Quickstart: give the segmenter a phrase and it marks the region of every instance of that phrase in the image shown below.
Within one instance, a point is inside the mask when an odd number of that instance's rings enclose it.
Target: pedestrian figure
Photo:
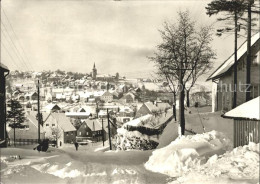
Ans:
[[[78,150],[79,144],[76,142],[74,143],[76,150],[77,152]]]

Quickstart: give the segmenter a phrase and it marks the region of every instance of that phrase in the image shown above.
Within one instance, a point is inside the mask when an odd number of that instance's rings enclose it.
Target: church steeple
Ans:
[[[97,70],[95,66],[95,61],[93,66],[92,73],[92,79],[95,80],[96,80],[97,72]]]

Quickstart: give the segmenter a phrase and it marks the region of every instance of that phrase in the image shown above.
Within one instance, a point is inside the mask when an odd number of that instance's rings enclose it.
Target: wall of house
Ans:
[[[84,123],[78,130],[77,133],[77,137],[92,137],[92,132],[90,128]]]
[[[217,86],[218,88],[217,82],[212,82],[212,112],[216,112],[217,110]]]
[[[58,128],[59,132],[59,133],[57,142],[59,147],[61,141],[62,145],[64,144],[64,138],[63,131],[58,125],[56,119],[51,116],[49,116],[49,117],[45,122],[43,126],[43,130],[47,133],[45,133],[45,137],[51,139],[53,136],[52,126],[54,128]]]
[[[126,98],[126,103],[133,103],[134,102],[134,98],[133,98],[129,95],[127,95]]]
[[[6,80],[5,79],[5,74],[2,68],[0,66],[0,140],[4,140],[6,137],[6,120],[5,116],[6,118],[5,105],[5,99],[6,101],[5,96],[6,96],[5,85]]]
[[[229,73],[225,74],[224,76],[219,79],[217,89],[217,102],[213,108],[217,110],[218,111],[222,110],[227,111],[231,109],[232,109],[233,97],[233,77],[234,73],[232,68]],[[252,52],[253,58],[252,56],[251,71],[251,76],[250,74],[252,87],[251,90],[251,97],[254,98],[258,96],[259,96],[259,65],[260,55],[259,46],[259,42],[253,47],[252,48]],[[245,94],[246,88],[246,55],[242,56],[238,62],[237,83],[238,84],[237,91],[237,106],[240,105],[246,101],[246,92]]]
[[[137,118],[145,115],[150,113],[150,112],[146,105],[142,105],[140,109],[137,111],[136,116]]]
[[[76,141],[77,131],[72,131],[68,132],[64,132],[64,143],[74,143]]]
[[[103,95],[105,96],[101,96],[101,100],[106,101],[104,102],[109,102],[113,101],[113,95]]]
[[[31,96],[31,100],[37,100],[38,98],[38,97],[37,93],[35,93]]]

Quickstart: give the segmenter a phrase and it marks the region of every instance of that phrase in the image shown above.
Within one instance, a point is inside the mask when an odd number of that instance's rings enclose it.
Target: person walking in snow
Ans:
[[[74,143],[76,150],[77,152],[78,150],[79,144],[76,142]]]

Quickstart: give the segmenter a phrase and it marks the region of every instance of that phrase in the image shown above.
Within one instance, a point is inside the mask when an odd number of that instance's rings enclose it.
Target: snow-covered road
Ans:
[[[38,153],[29,149],[9,148],[1,150],[1,181],[6,184],[21,183],[94,183],[140,183],[153,183],[157,184],[166,183],[167,176],[157,173],[152,173],[144,168],[144,164],[148,159],[152,151],[103,152],[87,151],[83,149],[76,151],[70,147],[63,149],[55,149],[50,153]],[[10,155],[20,155],[22,159],[14,159],[10,158]]]

